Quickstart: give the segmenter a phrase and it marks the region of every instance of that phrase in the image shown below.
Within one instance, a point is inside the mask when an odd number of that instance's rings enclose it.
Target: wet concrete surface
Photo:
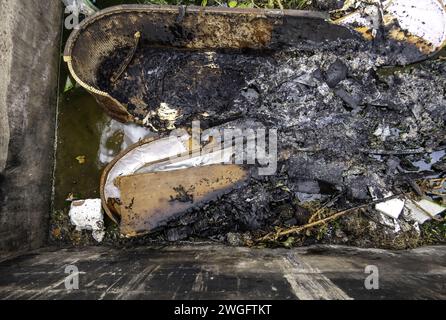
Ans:
[[[0,264],[0,299],[7,299],[196,299],[386,299],[446,299],[446,274],[445,247],[429,247],[407,251],[391,251],[328,246],[322,246],[288,250],[256,250],[241,248],[231,248],[206,244],[192,246],[185,244],[167,247],[145,247],[120,250],[102,247],[93,247],[80,249],[44,249],[21,256],[2,260]],[[66,273],[65,269],[69,264],[79,269],[79,290],[65,290]],[[377,266],[379,273],[379,290],[366,290],[364,283],[369,273],[365,273],[365,268],[370,265]]]

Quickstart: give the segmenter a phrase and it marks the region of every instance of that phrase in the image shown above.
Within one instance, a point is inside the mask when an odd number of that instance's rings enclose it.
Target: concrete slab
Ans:
[[[46,249],[9,259],[0,262],[0,299],[233,299],[427,299],[446,299],[446,247],[431,247],[407,251],[393,251],[327,246],[291,250],[253,249],[207,245],[195,246],[185,245],[168,247],[146,247],[122,250],[100,247],[77,249]],[[372,265],[379,269],[379,290],[367,290],[364,285],[366,277],[365,268]],[[65,282],[69,274],[65,273],[67,266],[75,266],[79,273],[79,290],[66,290]]]

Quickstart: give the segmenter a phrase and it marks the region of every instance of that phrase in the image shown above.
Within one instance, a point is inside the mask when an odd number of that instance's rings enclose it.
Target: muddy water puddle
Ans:
[[[77,88],[63,95],[59,108],[58,123],[58,132],[55,183],[55,195],[54,204],[55,210],[61,210],[66,209],[69,204],[66,199],[75,198],[80,199],[99,198],[99,187],[98,183],[102,167],[98,159],[98,155],[101,133],[109,119],[104,114],[102,110],[96,103],[93,97],[83,89]]]

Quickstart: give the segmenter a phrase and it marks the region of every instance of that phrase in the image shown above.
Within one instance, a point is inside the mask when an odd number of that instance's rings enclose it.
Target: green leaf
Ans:
[[[289,248],[291,248],[293,245],[295,241],[295,238],[293,237],[289,237],[286,241],[282,243],[284,247]]]
[[[253,8],[254,4],[253,6],[253,3],[249,2],[247,2],[243,3],[238,4],[238,6],[236,7],[241,8]]]
[[[72,82],[70,77],[67,77],[66,83],[64,89],[64,93],[65,93],[73,89],[74,88],[74,84]]]
[[[238,3],[237,1],[232,0],[228,2],[228,6],[231,8],[233,8],[237,7]]]

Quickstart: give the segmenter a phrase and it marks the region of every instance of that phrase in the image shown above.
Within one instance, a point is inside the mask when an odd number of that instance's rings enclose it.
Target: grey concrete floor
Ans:
[[[181,246],[136,248],[124,250],[102,247],[94,247],[79,249],[62,249],[48,248],[16,257],[4,258],[0,263],[0,299],[233,299],[446,299],[446,246],[430,247],[407,251],[394,252],[382,250],[326,246],[288,250],[234,248],[210,245]],[[377,266],[379,290],[369,290],[365,289],[365,268],[370,265]],[[67,290],[65,284],[74,283],[66,272],[66,266],[75,266],[79,272],[79,290]]]

